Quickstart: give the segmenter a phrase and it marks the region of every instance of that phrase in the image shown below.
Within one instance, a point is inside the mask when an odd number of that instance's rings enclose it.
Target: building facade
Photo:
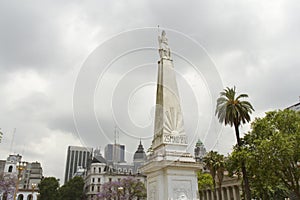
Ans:
[[[67,183],[74,175],[77,171],[77,169],[82,169],[80,168],[87,169],[89,166],[90,162],[92,158],[92,155],[93,149],[91,148],[76,146],[69,146],[67,152],[66,165],[65,174],[65,178],[64,183]]]
[[[5,162],[4,167],[2,167],[3,171],[0,172],[3,174],[4,179],[16,185],[12,185],[13,188],[17,188],[10,191],[5,191],[1,195],[1,199],[13,199],[15,195],[17,200],[36,200],[38,193],[38,185],[43,177],[43,171],[40,163],[36,161],[37,162],[28,162],[22,161],[22,156],[18,154],[16,155],[9,155]]]
[[[221,192],[222,198],[223,200],[241,200],[242,188],[241,181],[242,183],[242,178],[234,177],[229,177],[226,173],[222,182]],[[219,197],[218,196],[218,185],[217,188],[216,189],[217,199],[214,199],[214,190],[211,188],[209,188],[202,190],[199,191],[200,197],[201,200],[215,200],[222,199]],[[218,180],[215,181],[218,182]],[[217,186],[218,184],[218,183],[216,184]]]
[[[101,188],[104,183],[120,181],[120,180],[129,176],[135,179],[144,183],[145,185],[146,177],[140,173],[139,166],[143,165],[145,161],[146,157],[143,146],[142,146],[141,141],[136,152],[134,155],[133,164],[131,164],[124,162],[109,162],[101,155],[100,151],[95,151],[90,167],[86,172],[84,189],[88,200],[92,200],[101,192]]]

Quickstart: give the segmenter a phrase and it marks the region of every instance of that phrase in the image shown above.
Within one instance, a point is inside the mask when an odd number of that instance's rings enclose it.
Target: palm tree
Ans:
[[[203,163],[204,161],[205,165],[209,170],[212,177],[214,193],[213,192],[214,198],[215,200],[217,199],[216,188],[216,175],[218,179],[218,192],[219,200],[223,199],[222,198],[221,189],[223,178],[225,166],[224,161],[224,156],[219,154],[215,151],[211,151],[206,154],[206,155],[203,159]]]
[[[226,126],[227,125],[234,126],[236,135],[237,143],[239,149],[241,148],[242,144],[240,137],[239,128],[240,125],[250,121],[250,115],[254,110],[251,104],[247,101],[243,101],[242,98],[246,98],[249,96],[246,94],[241,94],[237,96],[236,92],[235,87],[231,88],[227,87],[224,91],[220,92],[220,96],[217,100],[216,110],[215,113],[218,118],[220,123],[224,122]],[[246,199],[250,200],[251,198],[250,188],[246,171],[245,162],[241,161],[242,170],[245,189]]]

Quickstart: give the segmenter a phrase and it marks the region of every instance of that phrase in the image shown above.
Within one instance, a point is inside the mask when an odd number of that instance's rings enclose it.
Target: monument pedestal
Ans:
[[[197,175],[197,171],[201,169],[200,163],[196,163],[189,153],[185,153],[175,152],[166,152],[165,154],[161,154],[151,155],[148,161],[141,169],[143,173],[147,176],[147,200],[194,200],[199,199],[198,186]]]

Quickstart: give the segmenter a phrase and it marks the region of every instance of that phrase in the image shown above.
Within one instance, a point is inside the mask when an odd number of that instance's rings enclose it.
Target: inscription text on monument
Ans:
[[[163,139],[164,143],[173,144],[187,144],[187,136],[185,135],[178,135],[168,134],[164,134]]]

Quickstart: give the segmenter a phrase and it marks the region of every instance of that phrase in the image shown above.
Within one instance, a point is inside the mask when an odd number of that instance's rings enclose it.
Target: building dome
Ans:
[[[140,140],[140,143],[137,150],[134,155],[133,159],[134,161],[137,160],[146,160],[146,155],[142,144]]]
[[[196,147],[199,147],[203,145],[203,144],[199,138],[196,144]]]

